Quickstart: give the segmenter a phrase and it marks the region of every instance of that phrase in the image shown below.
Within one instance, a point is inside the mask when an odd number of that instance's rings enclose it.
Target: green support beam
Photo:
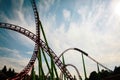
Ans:
[[[83,54],[80,55],[82,55],[82,59],[84,72],[85,80],[87,80],[87,76],[86,69],[85,65],[84,58]]]

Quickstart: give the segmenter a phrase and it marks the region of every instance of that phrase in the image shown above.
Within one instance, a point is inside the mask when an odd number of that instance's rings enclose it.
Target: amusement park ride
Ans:
[[[53,67],[50,67],[54,69],[55,69],[55,64],[57,65],[57,66],[61,71],[61,73],[65,75],[67,79],[71,80],[75,80],[71,74],[66,67],[67,66],[71,66],[75,67],[74,65],[70,64],[63,64],[63,63],[60,59],[60,58],[67,50],[65,51],[58,57],[57,56],[55,53],[48,45],[45,35],[42,24],[40,20],[39,16],[35,2],[35,0],[31,0],[32,6],[34,12],[34,16],[36,25],[36,34],[35,34],[28,30],[22,27],[12,24],[8,23],[4,23],[0,22],[0,28],[3,28],[18,32],[19,33],[27,37],[33,41],[35,42],[35,46],[34,49],[33,54],[29,62],[23,70],[19,73],[13,77],[7,79],[10,80],[22,80],[29,72],[34,66],[34,64],[37,58],[39,59],[39,54],[40,50],[41,50],[49,55],[51,59],[51,65],[54,65]],[[80,52],[86,56],[91,59],[95,62],[97,63],[106,69],[110,71],[111,70],[101,64],[91,57],[85,52],[77,48],[70,48],[73,50],[75,50]],[[40,37],[40,31],[42,31],[44,38],[44,42]],[[50,75],[51,73],[52,75],[52,72],[50,68],[49,65],[48,67]],[[80,76],[80,74],[79,74],[80,80],[82,80]],[[76,72],[79,73],[78,71]],[[69,50],[70,50],[69,48],[68,51]],[[47,64],[48,65],[48,62]],[[42,67],[42,64],[41,65]]]

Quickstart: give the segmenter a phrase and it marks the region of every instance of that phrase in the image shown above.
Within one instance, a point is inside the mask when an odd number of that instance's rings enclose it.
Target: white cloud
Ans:
[[[27,52],[27,54],[33,54],[33,52]]]
[[[71,16],[71,12],[69,10],[65,9],[63,11],[63,15],[66,20],[70,20],[69,19]]]
[[[4,52],[3,51],[6,53],[9,53],[7,54],[17,58],[21,58],[19,51],[15,49],[11,49],[3,47],[0,47],[0,51]]]
[[[54,29],[54,24],[57,22],[56,17],[57,15],[56,14],[47,16],[48,17],[42,16],[41,16],[43,20],[43,23],[46,35],[47,35],[48,41],[50,45],[50,46],[53,50],[58,56],[63,51],[68,48],[75,47],[79,48],[83,50],[88,53],[91,56],[108,67],[109,68],[113,69],[115,65],[116,66],[119,65],[120,58],[117,56],[120,56],[120,30],[119,24],[120,20],[118,19],[119,17],[116,18],[115,14],[111,13],[110,9],[106,8],[105,5],[106,4],[96,4],[89,11],[89,5],[88,8],[83,6],[83,7],[78,9],[77,13],[82,17],[82,20],[77,19],[79,20],[77,22],[73,22],[71,21],[67,30],[66,29],[66,24],[64,23],[60,24],[62,25],[57,25],[58,27]],[[81,58],[81,54],[75,51],[71,52],[70,50],[65,56],[66,63],[70,63],[75,65],[79,70],[83,77],[83,71]],[[18,16],[19,14],[19,20],[17,21],[13,20],[7,20],[7,21],[25,26],[29,25],[25,22],[24,23],[25,24],[21,24],[22,22],[23,21],[25,21],[24,14],[24,13],[18,11],[17,14]],[[85,58],[86,65],[87,69],[88,74],[89,73],[93,70],[96,70],[96,65],[94,62],[87,58]],[[72,14],[71,13],[69,10],[63,9],[63,14],[65,19],[69,19]],[[47,8],[48,10],[51,4],[52,5],[54,3],[48,4],[49,2],[49,1],[44,3],[47,5],[49,5]],[[24,42],[24,40],[21,36],[21,41]],[[27,27],[28,29],[32,27]],[[27,52],[30,53],[32,52]],[[44,8],[43,6],[42,8]],[[19,22],[20,20],[20,23]]]
[[[115,65],[116,66],[120,64],[119,63],[120,59],[118,57],[120,53],[120,44],[119,38],[120,40],[120,34],[119,29],[120,31],[119,23],[119,19],[118,19],[113,15],[115,14],[110,13],[110,10],[105,8],[109,8],[110,7],[106,7],[105,4],[101,4],[97,5],[94,5],[92,9],[90,10],[86,8],[84,9],[84,7],[78,10],[79,13],[81,17],[83,17],[85,18],[77,22],[70,22],[70,25],[67,31],[66,32],[65,28],[66,30],[65,25],[66,27],[65,23],[62,23],[56,30],[50,31],[48,32],[49,36],[53,36],[48,38],[48,39],[52,45],[52,50],[53,48],[58,55],[64,50],[71,47],[77,47],[84,50],[84,51],[88,52],[90,56],[91,56],[97,60],[102,63],[109,68],[113,69]],[[73,55],[73,54],[69,52],[68,55],[64,55],[69,57],[66,57],[66,61],[67,63],[71,63],[77,66],[77,67],[81,66],[83,64],[77,61],[82,59],[78,56],[80,55]],[[94,70],[98,70],[96,68],[96,64],[91,61],[88,59],[84,60],[86,61],[88,73],[92,71],[94,66]],[[82,74],[83,72],[83,68],[81,67],[81,69],[78,69],[81,71],[82,68]],[[92,66],[89,65],[92,64]],[[82,9],[83,11],[81,11]],[[99,26],[98,24],[99,22]],[[68,18],[68,15],[67,16]],[[53,34],[50,34],[51,33]],[[88,67],[89,66],[91,67]]]
[[[25,14],[23,10],[20,8],[22,8],[22,6],[23,2],[21,0],[20,6],[17,7],[21,9],[19,9],[15,8],[13,10],[14,17],[13,15],[14,18],[10,19],[3,13],[1,11],[1,16],[0,16],[3,20],[4,21],[8,23],[9,23],[20,26],[27,29],[32,32],[35,33],[36,31],[35,32],[35,27],[34,23],[35,23],[31,16],[31,14],[27,14],[27,16],[25,16]],[[24,46],[31,47],[28,45],[33,45],[34,43],[34,42],[20,34],[14,34],[14,32],[13,31],[9,31],[10,36],[11,36],[13,39],[18,40],[18,43],[20,40],[21,44],[23,44]],[[16,6],[14,2],[12,3],[14,3],[13,7],[15,5]],[[25,7],[24,9],[26,9]]]
[[[44,1],[40,1],[38,7],[39,5],[39,7],[38,11],[39,10],[39,8],[41,13],[48,12],[51,6],[54,4],[55,0],[42,0]]]
[[[19,51],[15,49],[11,49],[3,47],[0,47],[0,51],[3,52],[4,50],[4,53],[7,53],[7,56],[3,56],[1,57],[0,55],[0,66],[1,64],[0,68],[2,68],[5,64],[8,68],[12,68],[13,69],[14,68],[16,72],[20,72],[26,65],[28,63],[29,59],[25,58],[22,56],[21,56]]]
[[[6,64],[7,68],[12,68],[13,70],[13,67],[16,72],[20,72],[22,69],[23,71],[23,69],[26,65],[28,63],[29,59],[23,58],[20,59],[16,58],[18,59],[14,58],[2,57],[0,57],[0,66],[1,64],[0,68],[3,68],[4,64],[5,66]]]
[[[88,9],[88,8],[84,6],[84,7],[79,8],[77,12],[82,18],[82,20],[84,20],[86,16]]]
[[[120,10],[119,12],[120,5],[120,1],[118,0],[113,0],[115,1],[111,1],[110,6],[111,12],[117,16],[120,17]]]

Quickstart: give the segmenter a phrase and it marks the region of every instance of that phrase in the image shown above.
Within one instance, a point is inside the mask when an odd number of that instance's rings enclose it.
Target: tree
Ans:
[[[15,73],[14,68],[11,72],[11,76],[15,76]]]
[[[13,68],[12,73],[15,73],[14,69]]]
[[[12,71],[10,67],[8,71],[9,72],[11,73]]]
[[[5,64],[2,70],[3,73],[6,74],[7,70],[6,66]]]
[[[100,78],[102,79],[109,76],[111,74],[106,70],[102,70],[100,73]]]
[[[8,71],[7,70],[7,75],[8,77],[12,77],[12,71],[10,67]]]
[[[98,75],[96,71],[93,71],[90,75],[89,80],[99,80]]]
[[[120,74],[120,67],[116,67],[115,65],[114,74]]]

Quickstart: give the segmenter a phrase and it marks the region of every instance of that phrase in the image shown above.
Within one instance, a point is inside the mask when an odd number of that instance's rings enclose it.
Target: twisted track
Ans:
[[[34,14],[35,21],[36,25],[36,35],[28,30],[19,26],[14,25],[12,24],[4,23],[0,23],[1,28],[9,29],[20,33],[24,35],[29,38],[35,42],[35,46],[32,57],[31,58],[29,62],[25,68],[18,74],[15,76],[11,78],[8,79],[11,80],[21,80],[30,70],[34,64],[38,54],[38,51],[39,47],[43,48],[44,51],[50,56],[52,56],[55,63],[64,74],[68,76],[67,77],[71,80],[73,79],[71,75],[67,69],[65,68],[64,67],[64,66],[57,56],[52,50],[52,49],[49,48],[46,43],[41,40],[40,37],[40,29],[39,25],[42,26],[41,23],[40,19],[39,21],[39,16],[35,2],[35,0],[31,0],[33,10]]]
[[[0,28],[10,29],[11,30],[15,31],[24,35],[32,40],[38,45],[50,56],[50,54],[53,58],[53,60],[55,63],[59,68],[62,72],[62,73],[66,75],[68,79],[69,78],[71,80],[73,80],[73,78],[70,73],[64,66],[64,65],[61,61],[53,51],[50,47],[47,46],[45,42],[40,39],[39,43],[37,43],[36,39],[37,41],[37,36],[33,33],[26,29],[19,26],[7,23],[1,23],[0,21]],[[17,78],[16,76],[13,80],[18,80],[22,79],[23,76],[26,75],[26,72],[27,74],[32,67],[33,66],[37,56],[34,54],[38,54],[35,52],[37,52],[35,48],[34,51],[34,52],[32,57],[28,64],[23,70],[24,71],[20,72],[17,76],[16,74]]]

